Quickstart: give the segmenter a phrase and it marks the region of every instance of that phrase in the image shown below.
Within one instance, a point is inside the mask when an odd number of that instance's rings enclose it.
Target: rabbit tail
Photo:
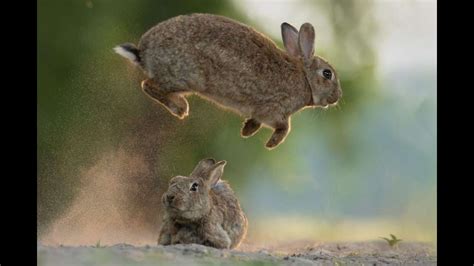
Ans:
[[[130,43],[125,43],[114,47],[114,51],[120,55],[128,59],[133,63],[137,65],[139,64],[141,60],[139,50],[134,44]]]

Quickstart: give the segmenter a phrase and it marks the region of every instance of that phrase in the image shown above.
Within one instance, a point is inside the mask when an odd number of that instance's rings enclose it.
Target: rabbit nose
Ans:
[[[172,203],[173,199],[174,201],[175,196],[173,195],[168,195],[166,196],[166,200],[168,203]]]
[[[339,90],[335,91],[333,91],[327,99],[327,101],[329,104],[333,104],[337,102],[338,101],[342,94],[343,93]]]
[[[334,104],[336,101],[337,103],[338,97],[336,96],[331,96],[327,98],[327,102],[330,104]]]

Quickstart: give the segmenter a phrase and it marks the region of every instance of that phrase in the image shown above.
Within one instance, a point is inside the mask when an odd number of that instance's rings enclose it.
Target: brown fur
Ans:
[[[207,14],[192,14],[174,17],[158,24],[143,35],[136,50],[138,57],[137,62],[150,78],[141,83],[145,93],[164,106],[174,115],[181,119],[188,115],[189,106],[184,96],[188,93],[194,93],[223,107],[232,110],[245,117],[251,124],[245,123],[241,132],[243,137],[248,137],[256,133],[262,124],[274,129],[274,133],[265,146],[270,149],[282,143],[290,130],[290,115],[306,107],[324,106],[336,102],[342,95],[337,76],[332,80],[325,79],[321,74],[322,69],[329,69],[336,76],[334,69],[323,59],[314,55],[314,39],[310,40],[305,36],[298,39],[298,32],[288,35],[285,39],[285,30],[292,26],[286,23],[282,23],[282,33],[288,53],[278,48],[273,41],[250,27],[225,17]],[[306,22],[301,28],[300,32],[311,34],[312,26]]]
[[[221,161],[216,163],[214,159],[205,159],[200,161],[189,177],[177,176],[170,180],[170,186],[167,192],[162,196],[162,201],[165,206],[165,213],[158,241],[161,245],[194,243],[212,246],[218,248],[234,248],[238,246],[245,236],[248,224],[247,220],[234,193],[227,182],[220,180],[226,161]],[[191,191],[191,187],[195,182],[198,186],[196,191]]]

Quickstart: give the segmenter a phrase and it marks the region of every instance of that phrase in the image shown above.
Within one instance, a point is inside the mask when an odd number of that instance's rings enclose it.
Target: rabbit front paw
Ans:
[[[255,119],[251,118],[249,119],[248,119],[244,122],[244,126],[242,127],[241,134],[242,137],[247,138],[254,135],[260,128],[261,127],[261,123]]]
[[[288,134],[290,129],[288,124],[279,124],[278,127],[276,127],[272,135],[266,144],[266,148],[271,149],[269,150],[273,149],[283,142]]]

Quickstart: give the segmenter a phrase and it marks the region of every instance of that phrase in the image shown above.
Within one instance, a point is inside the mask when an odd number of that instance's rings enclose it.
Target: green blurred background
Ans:
[[[222,0],[176,1],[158,0],[123,1],[101,0],[38,0],[38,235],[41,241],[52,244],[84,244],[129,242],[138,244],[155,243],[160,222],[160,197],[172,175],[188,174],[201,158],[210,157],[228,160],[224,178],[230,181],[251,221],[247,243],[267,243],[306,238],[314,240],[370,240],[393,233],[403,239],[436,242],[436,1],[357,1],[335,0],[318,1]],[[190,97],[190,116],[181,122],[148,98],[138,89],[144,74],[111,50],[115,45],[126,42],[138,43],[140,36],[153,25],[173,16],[197,12],[220,14],[246,23],[269,36],[281,47],[280,24],[286,21],[298,28],[303,22],[311,22],[316,28],[316,53],[329,60],[338,71],[344,94],[338,106],[327,110],[307,109],[293,116],[291,133],[282,145],[270,152],[263,145],[272,132],[266,128],[248,140],[239,136],[243,119],[195,96]]]

